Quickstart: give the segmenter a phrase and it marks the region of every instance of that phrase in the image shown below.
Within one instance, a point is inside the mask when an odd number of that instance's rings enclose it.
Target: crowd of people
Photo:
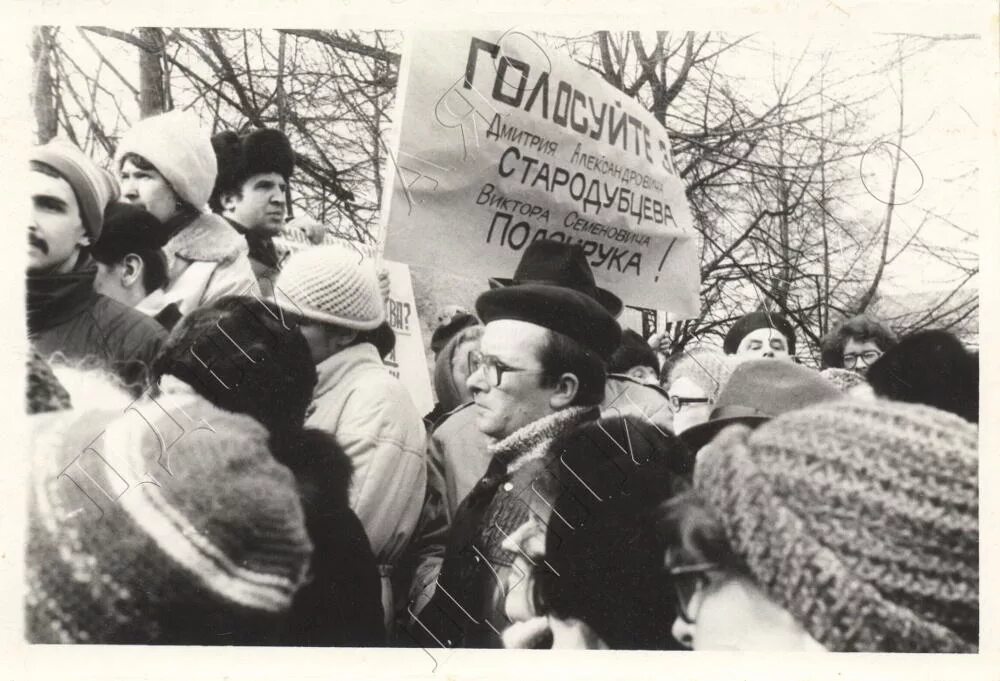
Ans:
[[[192,115],[173,111],[142,120],[122,137],[110,173],[70,143],[55,140],[35,149],[30,163],[31,213],[27,278],[28,363],[27,404],[32,437],[25,633],[31,642],[532,648],[808,650],[890,652],[975,652],[979,640],[978,356],[945,330],[926,330],[901,337],[865,314],[844,320],[823,339],[820,368],[799,363],[794,323],[764,307],[732,321],[721,348],[706,341],[675,350],[621,326],[622,298],[598,285],[581,246],[539,239],[526,247],[514,273],[492,272],[472,310],[443,305],[430,343],[436,406],[424,415],[382,361],[396,343],[386,315],[388,281],[376,262],[345,245],[316,245],[289,253],[274,240],[284,230],[296,154],[278,129],[209,135]]]

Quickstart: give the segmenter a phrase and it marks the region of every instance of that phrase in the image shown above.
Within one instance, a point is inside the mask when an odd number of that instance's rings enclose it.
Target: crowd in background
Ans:
[[[396,341],[386,319],[388,280],[375,261],[344,245],[318,245],[289,254],[279,245],[296,154],[278,130],[208,134],[192,115],[171,111],[137,123],[119,142],[111,173],[68,142],[52,141],[31,154],[27,316],[29,335],[27,402],[32,434],[25,635],[32,642],[374,646],[973,652],[979,639],[978,456],[978,357],[946,330],[927,330],[904,337],[864,314],[845,320],[823,339],[819,370],[796,361],[796,328],[777,311],[761,308],[734,320],[720,349],[706,342],[664,355],[664,342],[620,326],[623,301],[597,284],[581,246],[539,239],[526,247],[515,273],[493,272],[472,310],[443,305],[431,342],[436,406],[424,416],[383,362]]]

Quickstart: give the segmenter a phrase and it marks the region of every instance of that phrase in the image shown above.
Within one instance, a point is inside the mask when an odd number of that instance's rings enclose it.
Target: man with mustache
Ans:
[[[34,149],[30,157],[29,189],[32,203],[28,229],[27,320],[29,339],[42,356],[48,358],[59,351],[67,361],[112,370],[136,394],[142,393],[148,379],[148,369],[166,336],[162,327],[149,316],[94,291],[96,268],[89,252],[91,245],[100,238],[106,205],[118,197],[118,188],[113,178],[74,145],[57,140]]]
[[[247,241],[251,266],[262,292],[269,297],[283,257],[272,239],[282,232],[286,210],[286,189],[294,168],[294,154],[286,136],[280,130],[265,128],[252,131],[241,136],[231,131],[221,132],[212,138],[219,170],[214,189],[209,202],[212,209],[226,219]]]

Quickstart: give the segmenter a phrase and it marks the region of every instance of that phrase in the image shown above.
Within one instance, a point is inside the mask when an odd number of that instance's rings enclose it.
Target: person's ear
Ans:
[[[652,368],[644,365],[640,365],[631,368],[628,370],[627,375],[639,381],[644,383],[657,381],[657,377]]]
[[[558,378],[553,392],[550,396],[549,403],[553,410],[559,410],[570,406],[575,398],[579,390],[579,380],[573,373],[564,373]]]
[[[128,254],[123,258],[120,276],[123,287],[129,288],[139,281],[142,275],[143,268],[144,264],[141,258],[135,254]]]
[[[239,195],[234,192],[223,192],[220,196],[220,204],[222,205],[224,213],[232,212],[235,208],[239,201]]]

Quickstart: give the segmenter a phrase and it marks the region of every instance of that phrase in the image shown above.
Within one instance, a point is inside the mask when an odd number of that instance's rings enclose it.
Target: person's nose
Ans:
[[[131,179],[121,179],[120,182],[122,197],[131,201],[139,197],[135,181]]]
[[[689,649],[693,649],[694,624],[686,622],[679,615],[675,620],[671,630],[672,635],[680,644]]]
[[[481,366],[474,371],[470,373],[466,380],[466,385],[474,397],[478,393],[488,391],[490,387],[484,378],[484,373]]]
[[[762,356],[765,358],[773,358],[774,356],[774,352],[770,350],[764,352]]]

